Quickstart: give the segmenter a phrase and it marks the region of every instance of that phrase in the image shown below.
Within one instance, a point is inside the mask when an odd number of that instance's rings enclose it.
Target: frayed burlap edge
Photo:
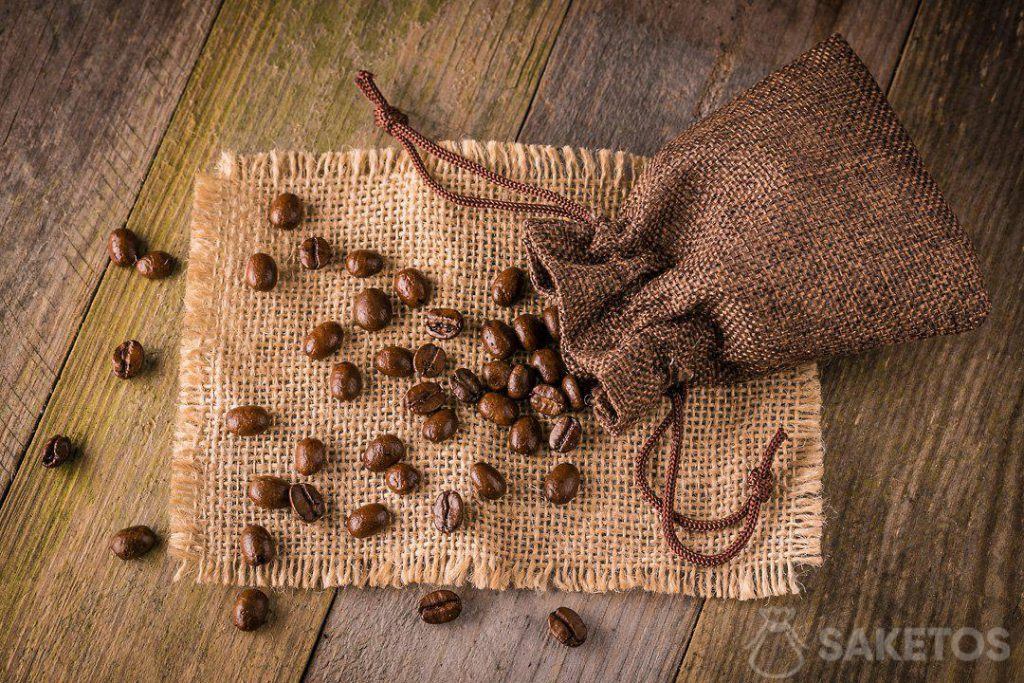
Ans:
[[[586,567],[558,567],[551,563],[516,562],[510,565],[474,555],[457,557],[439,556],[404,567],[390,561],[330,558],[314,567],[305,559],[281,557],[272,566],[251,574],[237,570],[235,564],[205,557],[203,540],[194,518],[203,469],[199,442],[209,415],[202,403],[202,390],[210,379],[212,340],[207,334],[217,317],[212,290],[219,236],[211,212],[230,183],[274,183],[285,174],[292,183],[311,183],[334,177],[374,176],[414,172],[409,158],[399,150],[386,148],[313,154],[293,151],[276,151],[243,157],[225,151],[216,165],[216,174],[196,177],[180,356],[178,417],[172,459],[170,552],[181,561],[174,580],[193,578],[196,582],[236,585],[241,582],[304,588],[321,588],[339,585],[394,587],[410,584],[470,584],[477,588],[498,589],[517,588],[601,592],[635,589],[709,597],[749,599],[799,593],[802,569],[821,565],[823,452],[819,425],[821,402],[817,365],[805,365],[796,371],[802,391],[797,423],[789,425],[793,475],[779,493],[792,499],[800,522],[791,531],[789,557],[768,566],[747,567],[736,564],[712,571],[696,569],[675,575],[661,569],[624,569],[611,573]],[[528,169],[542,177],[571,177],[584,173],[615,180],[637,177],[647,159],[622,152],[466,140],[442,144],[500,173],[521,176]],[[438,162],[427,159],[431,171]]]

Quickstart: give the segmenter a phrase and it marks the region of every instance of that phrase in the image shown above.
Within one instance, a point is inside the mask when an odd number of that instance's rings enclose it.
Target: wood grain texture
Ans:
[[[332,593],[279,591],[272,595],[276,617],[271,626],[255,634],[238,633],[229,623],[230,589],[170,583],[176,563],[162,551],[140,562],[121,563],[106,549],[108,535],[125,525],[147,523],[163,534],[168,526],[169,454],[175,410],[178,335],[184,276],[152,283],[121,269],[107,270],[33,440],[0,511],[0,667],[6,679],[245,679],[295,679],[301,674],[320,629]],[[236,0],[224,4],[127,223],[154,246],[180,255],[186,253],[193,175],[208,166],[219,148],[260,149],[291,147],[319,150],[378,143],[367,106],[350,81],[358,67],[376,68],[397,98],[423,105],[449,130],[467,129],[485,137],[502,134],[521,121],[564,13],[564,6],[470,2],[448,6],[416,1],[394,7],[370,0],[346,4]],[[127,383],[111,377],[110,350],[124,338],[138,338],[157,360],[155,369]],[[67,468],[44,472],[35,453],[54,432],[65,432],[83,443],[83,458]]]
[[[857,9],[800,3],[762,8],[743,2],[672,6],[666,3],[616,3],[576,2],[570,10],[519,138],[526,142],[601,146],[651,153],[697,118],[838,29],[852,36],[865,35],[860,17],[884,17],[888,27],[863,38],[865,46],[858,45],[875,74],[888,78],[914,12],[913,3],[856,3]],[[310,680],[531,680],[666,680],[676,675],[702,602],[688,598],[637,592],[597,595],[459,590],[467,605],[465,617],[452,624],[434,628],[419,622],[414,610],[422,590],[392,591],[339,590],[307,673]],[[592,628],[589,642],[571,651],[554,642],[547,633],[546,615],[562,603],[576,609]],[[400,108],[406,100],[393,99]]]
[[[0,335],[0,384],[5,388],[0,405],[0,500],[40,416],[107,261],[105,236],[124,224],[217,11],[219,3],[152,0],[128,3],[104,0],[30,2],[17,0],[0,4],[0,225],[4,226],[0,256]]]
[[[1020,484],[1024,477],[1024,371],[1020,356],[1024,340],[1024,185],[1024,52],[1021,39],[1024,16],[1019,2],[962,3],[926,0],[920,11],[889,96],[979,252],[994,308],[984,327],[968,335],[908,345],[830,364],[822,377],[825,391],[826,496],[832,511],[825,530],[826,564],[809,579],[806,599],[771,600],[770,605],[793,610],[792,630],[805,645],[803,665],[792,680],[1020,680],[1024,672],[1020,599],[1024,570],[1024,496]],[[763,605],[707,604],[701,617],[679,679],[703,680],[712,675],[735,680],[757,680],[744,645],[752,642],[764,623]],[[923,661],[901,661],[908,634],[895,637],[896,657],[882,650],[881,661],[867,661],[862,652],[843,662],[824,661],[819,654],[822,633],[845,646],[862,630],[873,643],[875,629],[912,628],[1006,630],[1010,659],[993,662],[988,647],[975,662],[957,660],[949,633],[941,637],[945,654],[939,655],[932,635],[924,638]],[[801,662],[783,639],[769,637],[755,660],[764,672],[780,672]],[[975,643],[969,636],[960,646],[969,651]]]

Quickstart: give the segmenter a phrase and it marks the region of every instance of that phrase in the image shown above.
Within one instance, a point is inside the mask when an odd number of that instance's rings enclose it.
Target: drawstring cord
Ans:
[[[366,71],[359,71],[354,82],[375,108],[374,116],[375,124],[397,140],[406,150],[423,181],[439,196],[461,206],[473,208],[506,210],[516,212],[555,215],[589,224],[595,222],[595,217],[587,208],[552,191],[505,177],[490,170],[479,164],[440,146],[411,127],[407,115],[389,104],[375,84],[373,74]],[[459,194],[444,187],[430,175],[418,152],[417,147],[438,158],[475,175],[514,192],[537,199],[544,203],[533,203],[490,199]]]

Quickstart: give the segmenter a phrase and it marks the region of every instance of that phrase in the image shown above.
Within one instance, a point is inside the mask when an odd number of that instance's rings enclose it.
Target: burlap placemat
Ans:
[[[396,269],[417,266],[436,284],[431,304],[456,308],[467,314],[467,330],[457,339],[442,343],[450,358],[448,374],[459,365],[477,369],[486,361],[478,334],[481,321],[542,309],[542,302],[531,295],[512,312],[495,307],[487,294],[491,280],[503,267],[524,264],[523,232],[517,218],[496,212],[463,209],[436,198],[422,185],[404,154],[387,148],[318,155],[278,152],[248,156],[224,155],[215,175],[197,177],[186,292],[177,432],[173,456],[171,549],[182,561],[178,575],[212,583],[312,587],[347,585],[468,584],[485,588],[556,588],[594,592],[630,589],[749,599],[798,591],[798,566],[820,564],[822,457],[819,420],[820,400],[816,367],[806,366],[730,387],[694,389],[686,405],[687,433],[677,509],[697,517],[720,517],[742,505],[746,475],[779,425],[791,435],[776,459],[778,485],[747,548],[731,563],[708,570],[683,564],[669,552],[659,532],[656,514],[643,503],[632,482],[632,461],[657,416],[615,438],[584,415],[584,443],[572,454],[513,455],[506,448],[506,430],[482,421],[471,408],[459,406],[461,429],[453,440],[434,446],[419,436],[420,420],[404,411],[401,397],[413,381],[380,377],[371,369],[374,352],[390,343],[414,349],[429,339],[422,324],[423,310],[411,311],[396,303],[396,320],[382,332],[368,333],[350,324],[353,295],[369,285],[389,291]],[[500,173],[548,187],[613,217],[646,159],[622,153],[465,141],[452,147]],[[268,473],[296,479],[291,462],[295,442],[309,435],[323,439],[332,454],[326,470],[310,479],[328,499],[328,516],[314,525],[301,524],[289,511],[258,510],[244,493],[250,477]],[[407,460],[425,475],[418,492],[405,498],[390,493],[380,476],[360,467],[363,445],[381,432],[395,432],[411,446]],[[387,257],[385,271],[364,281],[349,276],[338,261],[320,272],[299,267],[297,245],[313,234],[329,240],[340,255],[354,248],[375,248]],[[583,474],[582,494],[569,505],[554,508],[540,495],[543,474],[563,459],[576,462]],[[243,563],[236,544],[243,525],[256,522],[270,530],[278,543],[278,559],[255,571]],[[395,516],[388,532],[363,541],[351,538],[344,528],[345,514],[364,503],[382,501]],[[450,536],[432,527],[430,508],[439,491],[451,488],[462,492],[471,513],[469,524]],[[234,437],[224,430],[224,412],[242,403],[266,406],[275,418],[271,430],[257,437]],[[348,334],[336,357],[311,361],[299,349],[310,328],[328,319],[342,322]],[[352,404],[331,400],[326,383],[333,363],[349,359],[364,371],[364,394]],[[475,499],[468,481],[469,466],[482,459],[504,472],[511,492],[498,502]],[[304,199],[309,217],[291,232],[269,228],[265,217],[270,200],[284,190]],[[257,250],[272,254],[280,267],[279,285],[269,293],[253,292],[242,283],[246,259]],[[445,185],[473,195],[494,196],[493,188],[464,172],[427,163]],[[686,538],[696,549],[719,550],[732,539],[730,530]],[[653,483],[660,485],[665,453],[659,453]]]

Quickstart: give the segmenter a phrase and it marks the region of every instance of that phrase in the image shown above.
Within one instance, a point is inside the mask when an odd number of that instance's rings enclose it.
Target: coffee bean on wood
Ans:
[[[385,472],[385,484],[392,492],[398,495],[408,495],[414,492],[418,486],[421,479],[421,475],[417,469],[405,463],[398,463],[388,468]]]
[[[270,563],[276,556],[276,549],[274,541],[268,530],[261,525],[251,524],[243,528],[240,537],[240,551],[245,562],[250,566],[256,567]]]
[[[233,408],[226,415],[225,425],[228,432],[238,436],[251,436],[260,434],[266,431],[271,425],[271,416],[263,407],[252,405],[246,405]]]
[[[449,408],[444,408],[432,414],[425,419],[421,431],[422,436],[429,441],[436,443],[442,442],[452,437],[457,432],[459,423],[455,412]]]
[[[491,287],[491,293],[492,299],[498,306],[509,307],[515,304],[521,297],[525,288],[525,274],[520,268],[510,267],[501,272],[495,279]]]
[[[292,230],[302,222],[304,211],[302,200],[293,193],[281,193],[271,203],[268,217],[271,225],[279,229]]]
[[[424,381],[413,386],[406,392],[405,399],[406,408],[411,412],[418,415],[428,415],[442,408],[447,402],[447,397],[440,385],[432,381]]]
[[[512,425],[518,416],[518,408],[516,403],[505,395],[495,392],[486,392],[477,405],[477,410],[482,417],[498,425],[507,427]]]
[[[289,489],[289,497],[292,510],[299,519],[307,523],[316,522],[324,516],[326,509],[325,501],[319,491],[309,483],[297,483],[291,485]]]
[[[502,474],[490,464],[483,462],[477,462],[470,469],[470,480],[478,496],[486,500],[497,500],[504,496],[507,490],[506,480]]]
[[[576,418],[569,416],[563,416],[556,421],[552,427],[549,437],[549,446],[552,450],[563,453],[571,451],[577,447],[581,441],[582,431],[581,424]]]
[[[416,352],[413,358],[413,365],[416,373],[424,377],[436,377],[440,375],[444,372],[447,362],[447,355],[445,351],[435,344],[428,343],[421,346]]]
[[[548,621],[550,633],[560,643],[568,647],[577,647],[585,642],[588,634],[586,625],[577,613],[568,607],[560,607],[549,614]]]
[[[393,434],[381,434],[372,439],[364,450],[362,458],[364,467],[374,472],[382,472],[404,458],[406,454],[406,446],[400,438]]]
[[[451,533],[458,529],[463,524],[464,508],[462,497],[458,492],[449,490],[441,493],[435,500],[433,507],[433,523],[435,528],[444,533]]]
[[[300,262],[303,268],[310,270],[318,270],[330,264],[333,259],[333,250],[328,242],[322,238],[316,236],[312,236],[304,240],[300,246],[299,252]]]
[[[304,438],[297,443],[295,452],[294,467],[297,472],[304,476],[312,476],[323,470],[327,459],[327,450],[325,445],[321,440],[314,438]]]
[[[158,544],[158,537],[150,527],[142,525],[128,527],[119,531],[111,538],[109,546],[113,554],[123,560],[132,560],[140,558],[152,550]]]
[[[247,489],[247,496],[256,506],[265,509],[281,509],[290,507],[289,494],[289,482],[283,478],[271,475],[260,475],[250,479]]]
[[[154,280],[166,278],[173,273],[175,266],[175,259],[168,253],[161,251],[154,251],[148,253],[137,260],[135,266],[137,273],[148,279]]]
[[[269,599],[263,591],[255,588],[247,588],[240,591],[236,596],[232,611],[232,621],[235,627],[240,630],[248,632],[256,630],[266,623],[270,610]]]
[[[527,455],[535,453],[540,447],[543,439],[543,432],[541,424],[537,418],[531,415],[519,417],[510,429],[508,437],[508,444],[511,451],[518,454]]]
[[[254,253],[249,258],[246,264],[244,275],[245,282],[248,287],[256,291],[264,292],[272,290],[276,285],[278,278],[278,269],[275,260],[269,255],[265,253]]]
[[[391,303],[386,294],[378,288],[368,288],[356,295],[353,309],[354,323],[363,329],[371,332],[381,330],[391,322],[393,315]]]
[[[560,380],[564,371],[564,367],[560,356],[553,350],[549,348],[542,348],[531,353],[528,358],[529,364],[537,370],[540,375],[543,382],[552,385],[556,385]]]
[[[570,463],[561,463],[548,472],[544,481],[544,494],[549,501],[557,505],[565,504],[573,500],[578,493],[581,481],[581,475],[577,467]]]
[[[533,367],[520,363],[513,366],[508,379],[507,388],[507,393],[509,397],[517,400],[527,399],[536,383],[537,374]]]
[[[533,388],[530,397],[530,403],[532,408],[537,412],[543,415],[550,416],[558,416],[565,412],[567,406],[567,402],[564,396],[557,387],[547,384],[539,384]]]
[[[344,331],[341,325],[334,321],[326,321],[313,328],[306,337],[303,344],[303,351],[310,358],[316,360],[324,359],[339,349],[344,339]]]
[[[418,612],[424,622],[435,625],[450,622],[457,618],[462,612],[462,602],[458,595],[449,590],[442,589],[428,593],[421,598],[418,608]]]
[[[432,336],[439,339],[451,339],[459,335],[463,329],[464,321],[462,314],[454,309],[448,308],[436,308],[428,311],[426,315],[425,322],[428,333]]]
[[[340,362],[333,367],[329,378],[329,387],[332,397],[343,402],[352,401],[360,395],[362,388],[362,380],[361,373],[357,366],[350,362]]]
[[[378,351],[374,359],[374,366],[377,371],[389,377],[398,378],[411,377],[413,373],[413,353],[408,349],[396,346],[386,346]]]
[[[107,246],[109,258],[116,266],[127,267],[134,266],[138,259],[141,248],[140,240],[132,230],[125,228],[120,228],[110,233]]]
[[[355,250],[347,253],[345,264],[346,269],[351,275],[361,278],[369,277],[376,274],[381,271],[384,265],[384,260],[382,256],[375,251],[369,250]]]
[[[533,314],[525,313],[514,318],[512,325],[520,346],[527,352],[531,352],[543,347],[549,342],[546,328],[541,318]]]
[[[426,277],[418,270],[413,268],[405,268],[396,273],[393,283],[396,294],[403,303],[410,308],[418,308],[422,306],[428,301],[430,293],[430,284]]]
[[[43,447],[41,459],[42,465],[47,468],[56,468],[73,459],[77,456],[77,450],[72,442],[65,436],[61,435],[57,435],[50,438]]]
[[[114,351],[112,356],[113,366],[113,374],[119,378],[127,379],[137,376],[142,370],[145,363],[145,356],[144,349],[141,343],[135,340],[127,340],[118,346]]]
[[[502,360],[493,360],[484,364],[482,368],[481,375],[484,385],[492,391],[499,392],[507,390],[512,370],[512,366],[508,361]]]
[[[481,336],[487,353],[496,359],[507,359],[515,353],[519,345],[515,332],[512,328],[503,322],[496,320],[488,320],[481,326]]]
[[[476,374],[472,371],[466,368],[459,368],[453,374],[449,381],[449,385],[452,393],[456,399],[465,404],[475,404],[484,393],[484,385]]]
[[[358,539],[364,539],[384,531],[391,522],[391,514],[385,506],[379,503],[371,503],[362,506],[353,511],[346,520],[346,527],[351,536]]]

